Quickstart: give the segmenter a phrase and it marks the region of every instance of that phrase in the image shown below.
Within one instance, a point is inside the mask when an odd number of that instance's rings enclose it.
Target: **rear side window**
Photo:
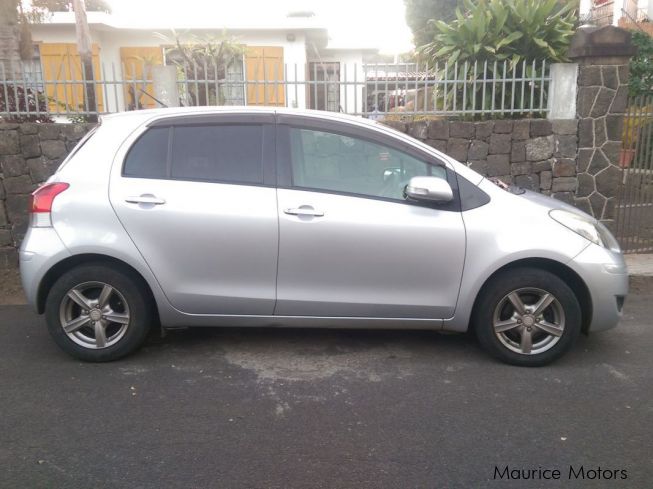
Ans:
[[[174,128],[171,164],[171,178],[178,179],[258,184],[263,182],[262,159],[263,129],[261,125],[238,124],[229,125],[222,124],[218,125],[204,125],[178,126]]]
[[[141,136],[132,147],[129,152],[125,161],[123,172],[125,176],[133,177],[156,178],[166,178],[167,168],[168,140],[170,128],[166,127],[156,127],[150,129]]]

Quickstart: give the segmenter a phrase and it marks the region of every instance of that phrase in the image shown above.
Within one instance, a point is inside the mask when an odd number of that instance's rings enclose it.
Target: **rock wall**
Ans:
[[[525,119],[521,120],[501,120],[474,122],[439,120],[421,121],[409,123],[397,122],[385,122],[390,126],[414,137],[464,163],[485,176],[499,178],[506,182],[543,193],[573,204],[578,186],[576,159],[578,146],[577,133],[578,126],[576,120]]]
[[[28,223],[28,206],[30,193],[41,183],[51,176],[68,153],[94,125],[88,124],[49,124],[27,123],[18,124],[0,123],[0,269],[16,266],[17,260],[17,249],[26,231]]]

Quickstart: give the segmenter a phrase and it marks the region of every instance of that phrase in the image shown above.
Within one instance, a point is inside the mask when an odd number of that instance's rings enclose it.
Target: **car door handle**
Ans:
[[[129,196],[125,198],[126,203],[144,204],[161,205],[166,203],[165,199],[162,199],[150,194],[145,194],[138,196]]]
[[[305,216],[320,217],[324,216],[324,212],[316,210],[310,206],[301,206],[296,208],[288,208],[284,209],[284,213],[290,215]]]

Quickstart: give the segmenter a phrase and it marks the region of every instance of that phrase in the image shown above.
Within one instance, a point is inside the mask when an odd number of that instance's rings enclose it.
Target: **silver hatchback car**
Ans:
[[[32,194],[31,224],[20,251],[21,278],[30,304],[45,316],[50,333],[61,348],[79,359],[109,362],[139,348],[153,323],[165,328],[196,326],[278,326],[427,329],[462,332],[473,329],[485,349],[505,362],[527,366],[541,366],[563,355],[582,332],[606,330],[617,325],[628,288],[626,264],[614,238],[602,224],[575,208],[542,195],[493,182],[430,147],[378,123],[334,114],[262,108],[198,108],[145,110],[108,116],[82,140],[47,183]]]

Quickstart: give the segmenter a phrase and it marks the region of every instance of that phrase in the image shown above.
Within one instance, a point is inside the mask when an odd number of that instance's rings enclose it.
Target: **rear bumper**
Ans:
[[[30,227],[23,241],[19,255],[19,262],[22,284],[28,303],[33,309],[37,311],[38,290],[45,274],[57,263],[71,254],[52,227],[35,228]]]
[[[588,288],[592,303],[592,315],[588,331],[594,332],[615,328],[621,319],[623,312],[623,304],[628,293],[629,283],[627,268],[622,254],[607,250],[597,245],[591,244],[568,265],[578,273],[583,279]]]

